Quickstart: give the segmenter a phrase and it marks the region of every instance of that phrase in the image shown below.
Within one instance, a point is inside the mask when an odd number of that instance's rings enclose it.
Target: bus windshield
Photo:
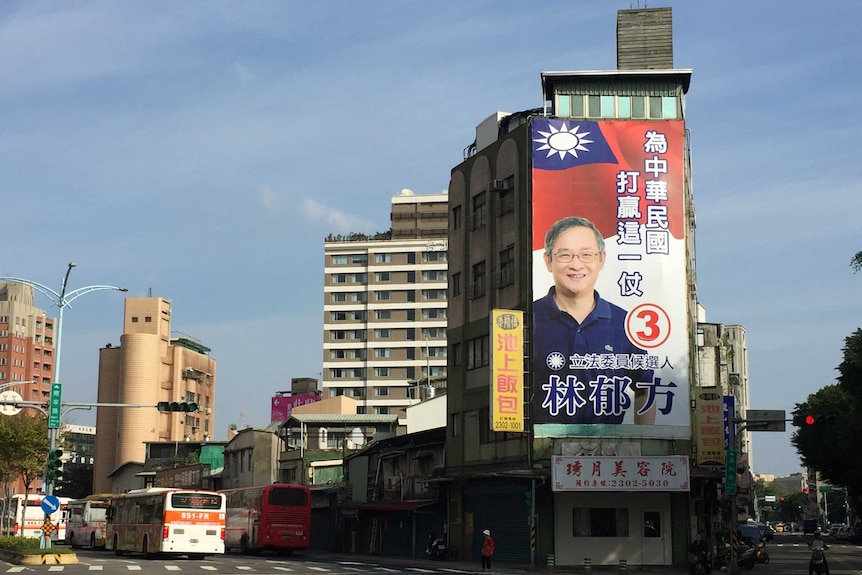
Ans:
[[[284,487],[273,487],[269,492],[268,503],[272,505],[281,506],[303,506],[307,505],[307,495],[305,491],[299,489]]]

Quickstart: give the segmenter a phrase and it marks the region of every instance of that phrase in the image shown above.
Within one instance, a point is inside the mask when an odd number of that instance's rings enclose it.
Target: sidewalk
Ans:
[[[593,566],[589,571],[583,566],[552,566],[544,565],[536,566],[507,563],[492,561],[491,575],[519,575],[527,573],[539,575],[569,574],[618,575],[687,575],[688,569],[671,566],[627,566],[624,570],[619,566]],[[482,573],[479,561],[431,560],[425,557],[417,558],[355,554],[321,553],[309,552],[304,556],[310,560],[320,560],[371,563],[377,562],[431,570],[456,570],[471,573]]]

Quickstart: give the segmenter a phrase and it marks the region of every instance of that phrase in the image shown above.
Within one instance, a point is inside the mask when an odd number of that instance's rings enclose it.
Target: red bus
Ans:
[[[238,548],[243,553],[256,553],[266,549],[284,556],[289,556],[295,550],[309,549],[311,510],[310,490],[306,486],[286,484],[273,484],[264,486],[221,490],[226,497],[225,551]]]

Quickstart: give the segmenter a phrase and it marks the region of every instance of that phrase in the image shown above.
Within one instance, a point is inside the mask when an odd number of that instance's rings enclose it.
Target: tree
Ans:
[[[23,481],[25,486],[25,493],[29,493],[30,487],[35,480],[42,475],[45,469],[49,445],[47,434],[47,421],[42,417],[32,417],[23,413],[12,416],[0,416],[0,478],[5,481],[14,481],[20,477]],[[7,482],[4,494],[4,508],[8,508],[10,497]]]
[[[846,487],[851,506],[857,512],[862,511],[862,458],[854,456],[858,451],[859,437],[862,437],[862,329],[857,329],[853,334],[845,339],[844,358],[838,368],[838,383],[827,386],[809,396],[807,401],[796,405],[794,416],[811,414],[816,416],[835,415],[835,423],[830,425],[813,425],[800,427],[793,435],[791,440],[801,458],[803,464],[817,470],[822,477],[834,485]]]
[[[851,266],[854,270],[854,273],[862,270],[862,251],[855,254],[851,260]]]

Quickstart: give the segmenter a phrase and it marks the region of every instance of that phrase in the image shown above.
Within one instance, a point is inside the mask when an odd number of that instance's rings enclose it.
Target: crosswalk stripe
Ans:
[[[174,565],[165,565],[165,569],[169,571],[179,571],[182,569],[178,566]]]
[[[207,565],[200,565],[201,569],[206,570],[212,571],[216,571],[217,569],[216,567]]]
[[[380,566],[375,566],[374,569],[377,570],[392,573],[396,573],[400,572],[400,571],[396,569],[392,569]]]
[[[328,572],[331,570],[323,567],[307,566],[308,569],[317,571]]]
[[[59,566],[56,565],[54,566],[49,567],[48,571],[62,571],[64,570],[64,566],[61,565]]]
[[[293,570],[292,568],[275,566],[274,565],[273,569],[280,571],[292,572]]]
[[[237,569],[242,570],[250,571],[254,570],[252,567],[248,566],[237,566]]]
[[[432,570],[429,570],[421,568],[409,567],[406,568],[410,571],[412,571],[422,573],[433,573],[436,571]]]
[[[93,565],[89,566],[89,568],[90,571],[101,571],[103,570],[103,566],[101,565]]]
[[[7,570],[7,573],[18,573],[23,571],[27,568],[25,567],[20,566],[16,567],[13,567]]]
[[[142,570],[142,568],[140,565],[130,564],[131,565],[127,565],[127,569],[130,570]]]

